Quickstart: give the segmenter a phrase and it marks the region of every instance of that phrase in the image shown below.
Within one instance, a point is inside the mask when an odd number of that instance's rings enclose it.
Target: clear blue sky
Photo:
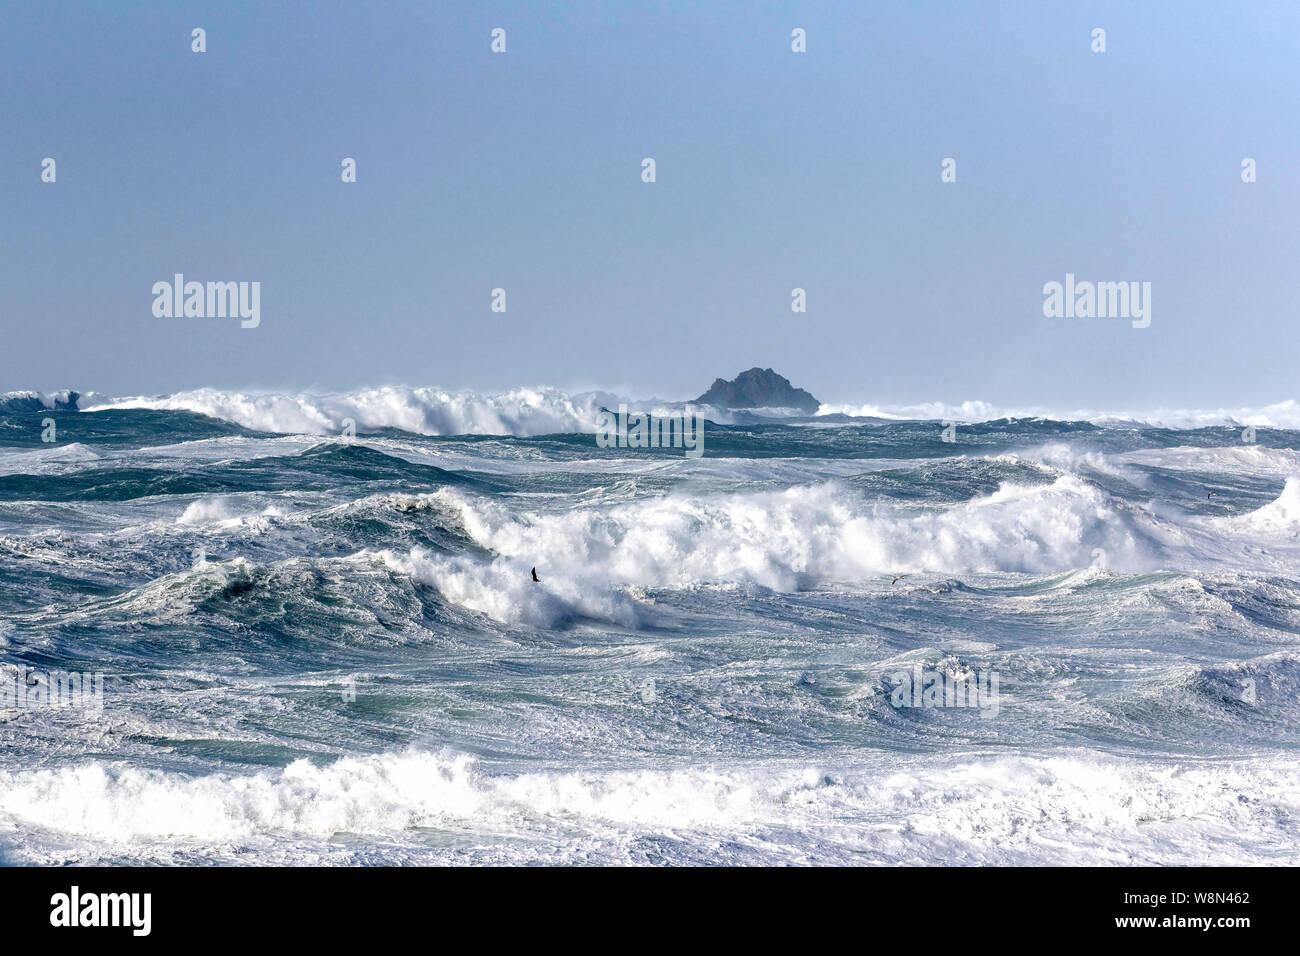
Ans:
[[[987,400],[1003,404],[1106,408],[1242,405],[1299,397],[1300,155],[1300,3],[1006,2],[678,3],[436,2],[3,3],[0,34],[1,389],[70,387],[136,395],[195,387],[340,389],[383,383],[495,389],[524,384],[618,388],[683,399],[750,365],[773,366],[826,401]],[[261,281],[262,326],[244,331],[236,321],[155,319],[151,286],[178,271],[193,279]],[[1072,272],[1082,279],[1151,281],[1153,324],[1139,331],[1120,320],[1044,319],[1042,285]],[[957,158],[958,183],[940,183],[940,160]],[[490,30],[507,29],[508,53],[490,53]],[[790,312],[790,289],[807,289],[808,313]],[[340,182],[341,158],[357,159],[358,183]],[[490,290],[507,289],[508,313],[490,312]],[[40,183],[40,161],[56,158],[58,183]],[[1240,161],[1256,158],[1259,182],[1241,183]],[[207,29],[207,53],[191,53],[191,28]],[[656,158],[658,182],[641,183],[642,157]],[[792,28],[807,30],[807,54],[790,52]],[[1092,28],[1107,29],[1107,53],[1090,52]]]

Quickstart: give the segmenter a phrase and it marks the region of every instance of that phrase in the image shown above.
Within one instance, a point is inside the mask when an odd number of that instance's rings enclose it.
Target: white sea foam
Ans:
[[[177,525],[192,527],[214,526],[222,529],[249,528],[266,531],[271,526],[263,519],[284,516],[286,512],[278,506],[268,506],[252,514],[240,510],[236,496],[219,495],[199,498],[189,504],[176,520]]]
[[[861,404],[823,403],[817,412],[817,416],[842,415],[853,417],[876,418],[899,420],[940,420],[949,419],[965,422],[977,422],[1008,417],[1008,413],[987,402],[976,400],[956,404],[941,402],[923,402],[908,404]],[[1035,417],[1016,413],[1009,413],[1017,417]]]
[[[833,481],[775,491],[704,495],[675,494],[550,511],[520,510],[517,503],[443,488],[427,498],[495,558],[443,557],[418,549],[406,556],[385,552],[385,562],[439,589],[448,601],[506,622],[551,626],[579,615],[633,625],[645,608],[628,597],[636,588],[756,585],[786,592],[839,583],[861,583],[887,573],[1059,573],[1099,564],[1116,573],[1246,567],[1275,573],[1296,559],[1295,548],[1260,548],[1259,543],[1300,537],[1300,480],[1290,480],[1277,501],[1248,515],[1229,518],[1189,518],[1183,523],[1116,501],[1094,484],[1067,471],[1046,485],[1003,484],[997,492],[961,503],[923,509],[874,501],[859,491]],[[532,583],[528,570],[536,564],[543,584]]]
[[[1141,449],[1108,456],[1120,465],[1131,464],[1207,472],[1220,472],[1225,474],[1264,475],[1280,478],[1300,474],[1300,451],[1284,448],[1273,448],[1260,444],[1243,444],[1231,446],[1193,447],[1181,446],[1169,448]]]
[[[10,409],[19,410],[51,409],[69,404],[76,393],[70,390],[65,389],[49,392],[44,392],[29,390],[8,391],[0,394],[0,410]]]
[[[1283,491],[1277,499],[1248,514],[1215,519],[1220,526],[1241,533],[1247,533],[1266,538],[1282,538],[1292,540],[1300,536],[1300,477],[1287,477]]]
[[[350,418],[360,432],[389,428],[427,435],[492,434],[526,436],[554,433],[594,432],[603,397],[596,393],[569,395],[552,388],[521,388],[490,396],[467,391],[451,392],[438,389],[388,386],[347,393],[321,394],[264,394],[235,392],[204,388],[166,396],[112,399],[84,406],[85,410],[142,408],[192,411],[262,431],[322,435],[341,433]]]
[[[300,760],[281,770],[195,776],[94,762],[57,769],[0,773],[0,826],[89,840],[92,853],[147,854],[159,845],[251,846],[307,836],[325,845],[340,832],[376,836],[401,845],[419,845],[422,828],[512,835],[521,855],[552,853],[558,839],[574,853],[616,860],[634,839],[658,835],[716,847],[716,841],[741,839],[755,857],[789,861],[1163,863],[1300,863],[1296,822],[1300,817],[1300,768],[1282,757],[1178,763],[1125,759],[1083,752],[1046,757],[912,758],[905,767],[869,755],[849,766],[751,765],[711,768],[488,774],[466,755],[411,752],[341,759],[324,767]],[[29,841],[18,846],[22,855],[40,860],[41,848]]]
[[[627,627],[637,627],[647,616],[643,606],[628,595],[604,586],[593,589],[575,575],[551,575],[547,569],[546,588],[531,580],[530,568],[516,562],[483,562],[463,556],[443,556],[418,547],[407,555],[384,550],[377,555],[388,567],[411,576],[414,580],[437,588],[448,602],[505,623],[557,627],[585,618],[611,622]]]
[[[1064,474],[1049,484],[1027,486],[1007,484],[991,495],[946,507],[923,510],[874,502],[855,489],[831,482],[774,491],[693,496],[678,494],[548,512],[519,510],[516,504],[443,488],[429,497],[481,547],[497,556],[491,562],[467,556],[444,557],[418,549],[406,556],[385,552],[384,561],[439,589],[450,602],[507,622],[525,621],[544,626],[581,614],[631,625],[639,607],[625,597],[631,588],[753,584],[786,592],[837,582],[856,583],[884,573],[1002,571],[1052,573],[1090,565],[1103,548],[1109,568],[1144,571],[1160,565],[1167,530],[1155,518],[1116,508],[1103,491],[1074,475]],[[537,565],[542,585],[531,582],[529,568]]]
[[[345,419],[353,419],[359,431],[393,428],[426,435],[485,434],[525,436],[553,433],[593,433],[601,406],[616,408],[623,402],[638,411],[664,412],[681,409],[680,403],[633,399],[598,391],[570,394],[551,387],[519,388],[495,394],[443,390],[435,387],[386,386],[339,393],[252,393],[203,388],[163,396],[111,398],[93,394],[80,396],[79,407],[88,411],[116,408],[170,409],[197,412],[263,431],[320,435],[340,433]],[[1065,421],[1132,422],[1175,428],[1252,425],[1263,428],[1300,429],[1300,402],[1289,400],[1253,408],[1121,410],[999,406],[981,399],[955,403],[938,401],[894,404],[823,403],[817,414],[904,420],[946,420],[980,422],[1009,418],[1041,418]],[[735,412],[703,405],[700,410],[710,420],[728,425],[745,416],[789,417],[789,409],[757,409]],[[52,407],[55,396],[29,394]],[[10,393],[21,399],[28,394]]]
[[[71,442],[64,444],[49,444],[33,450],[0,450],[0,475],[17,474],[54,474],[79,470],[99,462],[104,458],[103,453],[81,443]]]
[[[503,501],[471,496],[450,488],[439,493],[458,510],[465,530],[480,545],[500,555],[520,559],[543,555],[549,566],[619,583],[674,586],[710,582],[747,581],[782,590],[796,590],[801,584],[853,579],[887,571],[1017,571],[1047,573],[1090,564],[1094,547],[1107,548],[1114,566],[1148,567],[1154,557],[1139,525],[1130,515],[1116,511],[1103,490],[1073,475],[1063,474],[1050,484],[1024,486],[1007,483],[993,494],[948,507],[919,510],[872,501],[855,489],[829,482],[774,491],[703,496],[669,495],[607,507],[574,508],[561,513],[518,513]]]
[[[1044,406],[1000,406],[985,401],[975,400],[960,403],[922,402],[907,404],[823,404],[817,414],[821,416],[837,414],[853,417],[867,417],[897,420],[949,420],[972,423],[1009,419],[1045,419],[1058,421],[1129,422],[1179,429],[1253,425],[1259,428],[1300,429],[1300,402],[1289,400],[1254,408],[1121,410],[1048,408]]]

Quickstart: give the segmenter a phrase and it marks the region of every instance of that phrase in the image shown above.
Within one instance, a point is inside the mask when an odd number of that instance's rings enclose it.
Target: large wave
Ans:
[[[439,493],[456,508],[465,530],[481,546],[503,556],[522,559],[544,556],[549,565],[617,583],[674,586],[706,582],[749,581],[780,590],[895,571],[1050,573],[1092,564],[1096,548],[1107,549],[1110,566],[1144,569],[1159,555],[1148,524],[1117,508],[1100,488],[1068,473],[1049,484],[1028,486],[1006,483],[996,493],[947,508],[923,511],[875,502],[850,487],[830,482],[775,491],[698,496],[668,495],[608,507],[568,509],[562,513],[518,513],[499,500],[473,497],[451,490]]]
[[[1287,477],[1283,491],[1277,499],[1252,512],[1243,515],[1217,519],[1221,527],[1243,533],[1251,533],[1260,537],[1296,541],[1300,540],[1300,477]]]
[[[642,589],[748,584],[789,592],[834,583],[856,583],[888,573],[933,572],[1058,572],[1101,563],[1116,570],[1148,570],[1163,560],[1163,538],[1172,535],[1155,518],[1119,507],[1100,488],[1068,473],[1049,484],[1028,486],[1007,483],[993,494],[946,508],[922,510],[874,502],[850,486],[829,482],[774,491],[695,496],[678,494],[556,512],[522,511],[504,501],[445,488],[430,496],[476,545],[495,556],[490,562],[465,555],[446,556],[417,548],[407,555],[384,552],[383,561],[438,589],[451,602],[505,622],[551,626],[578,615],[634,625],[642,606],[626,596]],[[528,571],[537,565],[544,586],[533,584]]]
[[[775,491],[704,495],[677,494],[552,512],[520,510],[507,501],[447,488],[428,496],[475,544],[495,556],[489,561],[464,555],[445,556],[418,548],[407,554],[384,553],[381,558],[390,566],[439,589],[449,601],[504,622],[554,626],[581,615],[634,627],[647,612],[642,603],[628,598],[644,589],[750,584],[788,593],[837,583],[860,584],[886,574],[917,573],[962,574],[1000,572],[1052,574],[1083,568],[1125,573],[1238,564],[1244,553],[1255,552],[1258,568],[1274,572],[1295,559],[1295,548],[1262,551],[1252,543],[1283,536],[1290,545],[1300,543],[1300,479],[1290,479],[1277,501],[1238,518],[1187,518],[1184,524],[1119,501],[1094,484],[1068,471],[1045,485],[1004,484],[992,494],[948,506],[923,509],[871,500],[858,489],[833,481]],[[544,578],[540,589],[527,573],[534,564]]]
[[[218,418],[260,431],[324,435],[340,433],[350,419],[361,432],[389,428],[427,435],[490,434],[524,437],[552,433],[593,433],[602,406],[613,409],[626,402],[634,410],[662,413],[681,410],[682,404],[653,399],[633,399],[602,391],[570,393],[551,387],[518,388],[496,394],[396,385],[333,393],[285,392],[248,392],[203,388],[166,395],[112,398],[94,394],[15,392],[0,398],[0,411],[71,407],[87,411],[134,408],[189,411]],[[1006,419],[1040,419],[1060,421],[1126,422],[1181,429],[1221,426],[1300,429],[1300,402],[1289,400],[1257,408],[1217,409],[1162,409],[1143,411],[1072,410],[1001,406],[977,400],[958,403],[922,402],[907,404],[823,404],[816,415],[895,420],[950,420],[973,423]],[[734,411],[701,405],[698,410],[712,421],[728,424],[763,418],[790,420],[789,410],[769,409]]]
[[[425,435],[494,434],[521,437],[557,433],[594,432],[601,407],[607,396],[594,392],[570,395],[553,388],[520,388],[498,394],[481,394],[470,391],[451,392],[439,389],[387,386],[350,392],[314,395],[307,393],[284,394],[225,391],[206,388],[159,397],[117,398],[81,404],[84,411],[139,408],[189,411],[222,419],[259,431],[326,435],[342,433],[350,421],[358,432],[394,429]]]
[[[72,410],[78,408],[79,393],[71,390],[62,390],[48,393],[27,390],[0,393],[0,413],[27,412],[53,410]]]

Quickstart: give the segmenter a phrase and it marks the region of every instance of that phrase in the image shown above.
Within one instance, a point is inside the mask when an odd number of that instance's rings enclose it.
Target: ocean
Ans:
[[[1252,417],[1225,413],[1001,415],[994,408],[824,408],[818,416],[709,410],[701,458],[670,448],[599,447],[593,421],[616,397],[527,388],[494,395],[390,387],[329,396],[194,391],[160,398],[9,394],[0,401],[0,859],[7,863],[1105,864],[1300,863],[1300,415],[1291,403]]]

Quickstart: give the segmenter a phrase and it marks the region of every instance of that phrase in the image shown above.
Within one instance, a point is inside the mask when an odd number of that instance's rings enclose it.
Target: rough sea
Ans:
[[[10,394],[0,400],[0,861],[11,863],[224,863],[1041,864],[1300,863],[1300,414],[1289,404],[1250,430],[1248,415],[1003,417],[904,413],[824,408],[818,417],[713,412],[700,459],[673,449],[597,448],[591,421],[608,396],[527,389],[491,396],[391,387],[320,398],[201,390],[152,400]],[[952,706],[942,691],[984,680],[977,706]],[[901,693],[917,675],[936,695]]]

